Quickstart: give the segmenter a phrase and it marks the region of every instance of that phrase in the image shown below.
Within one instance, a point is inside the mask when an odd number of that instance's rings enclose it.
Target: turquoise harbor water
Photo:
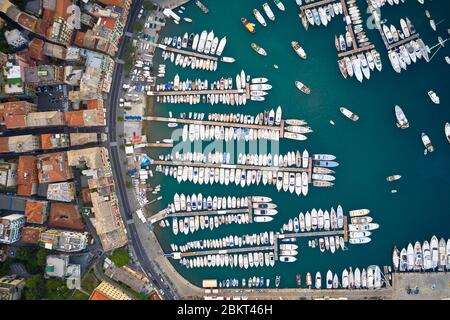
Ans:
[[[205,15],[192,2],[188,4],[184,15],[193,19],[193,23],[169,24],[162,32],[162,37],[213,29],[218,38],[226,35],[228,40],[223,55],[237,58],[234,64],[220,64],[216,72],[182,69],[167,61],[165,81],[171,81],[177,72],[182,80],[198,78],[214,81],[224,77],[233,77],[242,69],[253,77],[267,77],[273,86],[265,102],[250,102],[245,106],[156,104],[154,114],[164,116],[170,111],[177,115],[181,112],[237,112],[255,115],[266,108],[283,107],[283,118],[306,119],[314,131],[305,142],[281,139],[280,153],[307,148],[310,153],[330,153],[337,156],[336,185],[332,188],[317,188],[310,186],[307,197],[298,197],[294,194],[278,192],[274,186],[253,186],[249,188],[215,185],[202,186],[186,183],[178,184],[175,179],[156,173],[151,185],[161,184],[163,199],[152,206],[152,211],[157,212],[172,202],[174,192],[189,194],[200,192],[204,195],[263,195],[271,197],[278,206],[279,212],[273,222],[247,225],[225,225],[214,231],[202,230],[186,236],[173,236],[171,228],[154,227],[165,252],[171,252],[170,243],[184,244],[188,241],[266,231],[278,231],[288,219],[313,208],[329,209],[341,204],[345,210],[369,207],[374,221],[380,224],[380,228],[373,232],[371,243],[364,245],[349,245],[349,250],[333,254],[309,248],[306,240],[300,240],[298,260],[294,263],[276,263],[274,268],[269,267],[248,269],[230,268],[204,268],[187,269],[175,261],[174,265],[181,274],[194,284],[201,285],[201,280],[213,278],[221,280],[231,277],[240,278],[254,276],[270,277],[273,286],[275,275],[282,275],[280,287],[295,287],[295,274],[301,273],[303,285],[306,272],[320,271],[323,278],[328,268],[340,275],[345,266],[366,267],[371,264],[390,265],[392,246],[406,246],[408,242],[430,239],[434,233],[439,237],[450,237],[450,147],[444,135],[444,123],[450,120],[450,96],[448,81],[450,66],[445,63],[444,56],[450,54],[448,47],[441,50],[430,63],[420,60],[399,75],[392,69],[384,46],[377,30],[366,30],[369,39],[381,54],[383,65],[382,72],[371,72],[371,79],[360,84],[353,78],[345,80],[338,70],[334,36],[344,32],[344,24],[341,17],[334,18],[327,27],[311,27],[306,33],[298,17],[299,10],[294,0],[284,0],[286,11],[280,12],[270,0],[269,4],[277,17],[275,22],[268,21],[268,27],[264,28],[255,21],[251,10],[256,7],[263,13],[261,0],[230,1],[204,0],[211,13]],[[400,17],[408,16],[429,47],[437,43],[437,36],[447,37],[448,20],[438,26],[438,32],[432,31],[423,10],[428,9],[435,20],[448,19],[450,3],[444,0],[429,2],[424,7],[414,0],[398,6],[384,6],[381,17],[398,26]],[[172,130],[162,123],[152,123],[148,140],[155,141],[170,137]],[[396,127],[393,107],[397,104],[402,107],[410,122],[410,128],[402,131]],[[425,131],[430,137],[435,148],[435,153],[424,156],[420,133]],[[294,52],[289,43],[295,39],[306,49],[308,60],[301,60]],[[339,106],[346,106],[360,116],[360,121],[354,123],[343,117],[339,110]],[[257,33],[252,35],[244,29],[240,21],[243,16],[256,23]],[[300,80],[309,86],[313,92],[307,97],[294,87],[294,80]],[[258,56],[250,47],[250,42],[257,42],[269,52],[267,57]],[[433,105],[426,94],[432,87],[441,98],[441,106]],[[402,174],[402,180],[389,184],[385,179],[390,174]],[[366,1],[357,0],[364,19],[368,17]],[[148,152],[154,158],[169,150],[152,150]],[[158,48],[156,64],[164,63]],[[397,194],[391,194],[391,188],[399,189]],[[328,120],[334,120],[337,125],[331,126]],[[272,64],[279,64],[279,70],[274,69]]]

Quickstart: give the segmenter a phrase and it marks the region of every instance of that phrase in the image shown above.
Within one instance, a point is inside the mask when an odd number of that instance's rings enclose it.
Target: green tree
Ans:
[[[124,249],[116,249],[112,254],[111,259],[117,267],[121,267],[129,263],[130,258],[129,255],[128,251]]]
[[[34,255],[33,250],[27,247],[21,247],[16,250],[15,255],[16,259],[20,260],[21,262],[25,262],[33,258]]]
[[[43,268],[46,266],[46,260],[48,255],[48,251],[46,249],[42,248],[41,249],[40,248],[36,254],[36,261],[37,265]]]
[[[48,296],[48,299],[53,300],[66,300],[69,295],[70,291],[67,287],[64,281],[59,279],[50,279],[46,281],[45,286],[46,291]]]
[[[45,295],[46,294],[45,285],[45,281],[42,275],[38,274],[32,276],[26,280],[25,292],[25,296],[26,300],[38,300],[42,299]]]
[[[134,29],[136,32],[140,32],[144,30],[144,24],[141,22],[136,22],[134,25]]]
[[[33,274],[42,272],[43,270],[43,266],[40,266],[37,261],[36,256],[36,249],[27,247],[22,247],[16,250],[16,259],[23,263],[28,271]]]
[[[1,263],[0,264],[0,277],[4,277],[2,276],[7,275],[10,269],[11,259],[7,259],[7,260]]]
[[[146,11],[150,11],[155,9],[157,7],[154,4],[149,1],[144,1],[143,6],[144,10]]]

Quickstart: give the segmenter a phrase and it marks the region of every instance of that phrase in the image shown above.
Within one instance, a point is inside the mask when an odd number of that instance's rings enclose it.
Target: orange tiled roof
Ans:
[[[96,289],[95,289],[89,298],[89,300],[112,300],[112,299],[102,293]]]
[[[43,18],[41,19],[49,24],[51,24],[51,23],[53,20],[55,12],[51,10],[47,9],[44,9],[42,17]]]
[[[97,99],[87,100],[87,108],[90,109],[97,109],[99,110],[103,108],[103,100]]]
[[[68,228],[66,229],[84,230],[84,224],[81,216],[76,205],[65,203],[53,202],[51,204],[49,221],[49,225],[53,227]]]
[[[111,30],[113,30],[115,26],[116,20],[117,19],[105,17],[101,17],[99,20],[99,25],[103,26]]]
[[[45,228],[40,227],[24,226],[21,231],[21,237],[20,241],[24,243],[33,244],[38,244],[40,235],[45,229]]]
[[[48,59],[47,58],[42,52],[44,45],[44,41],[40,39],[36,38],[32,38],[34,39],[29,43],[29,49],[28,47],[30,57],[33,59],[41,61],[45,61]],[[43,32],[41,33],[44,34],[45,32],[46,27]]]
[[[72,169],[68,165],[66,152],[57,152],[53,153],[50,153],[37,156],[39,165],[38,174],[39,182],[44,183],[61,182],[66,181],[72,178]]]
[[[73,5],[71,4],[73,3],[69,0],[57,0],[56,2],[56,6],[54,16],[55,18],[62,17],[66,20],[71,16],[71,10],[69,10],[69,6]]]
[[[37,158],[34,156],[20,156],[18,163],[17,178],[18,188],[17,195],[24,196],[31,196],[32,192],[33,184],[36,184],[38,182],[37,167]]]
[[[54,134],[41,134],[40,136],[41,144],[41,148],[44,150],[52,149],[55,147],[52,142],[51,139],[53,135]]]
[[[79,47],[83,47],[85,35],[85,32],[79,31],[77,31],[75,35],[74,44]]]
[[[123,0],[97,0],[101,3],[107,5],[112,5],[120,7],[123,7],[125,1]]]
[[[26,127],[26,115],[16,115],[12,114],[14,115],[7,115],[5,118],[5,124],[7,129],[19,128],[23,128]]]
[[[83,110],[79,110],[77,111],[73,111],[65,112],[64,114],[65,120],[68,126],[73,126],[80,127],[84,125],[84,117]]]
[[[28,199],[27,198],[25,209],[25,214],[27,218],[27,222],[30,223],[42,224],[46,221],[46,217],[47,213],[46,210],[46,206],[47,202]]]
[[[20,12],[18,19],[18,23],[24,27],[30,30],[33,30],[35,24],[37,20],[38,19],[34,17],[29,15],[22,12],[21,14]]]
[[[8,137],[0,137],[0,153],[5,152],[9,152]]]

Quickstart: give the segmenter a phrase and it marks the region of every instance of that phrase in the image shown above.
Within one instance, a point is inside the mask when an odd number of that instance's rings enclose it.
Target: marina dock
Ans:
[[[374,49],[376,47],[372,44],[364,47],[358,47],[358,45],[353,28],[352,23],[348,24],[347,25],[347,29],[349,32],[351,36],[353,45],[353,49],[345,52],[338,53],[338,57],[340,58],[366,51]],[[347,7],[345,0],[340,0],[342,6],[344,19],[346,19],[349,15]]]
[[[308,4],[301,6],[300,7],[300,8],[302,11],[305,10],[320,6],[335,2],[337,2],[337,0],[324,0],[320,1]]]
[[[189,162],[177,161],[173,161],[153,160],[153,165],[176,166],[187,166],[209,168],[237,169],[253,170],[262,171],[287,172],[297,173],[306,172],[308,176],[308,183],[312,183],[312,158],[309,158],[309,163],[307,168],[297,167],[285,167],[263,166],[246,165],[238,164],[223,164],[201,163]]]
[[[187,119],[173,118],[154,116],[147,116],[142,118],[142,120],[161,122],[174,123],[191,124],[202,125],[217,126],[238,128],[242,128],[264,130],[279,131],[279,137],[282,138],[284,137],[285,125],[285,120],[281,120],[280,124],[279,126],[271,125],[273,126],[267,125],[248,124],[233,122],[225,122],[217,121],[199,120]]]
[[[152,216],[149,222],[151,223],[155,223],[159,221],[167,218],[176,217],[178,218],[183,217],[207,215],[216,215],[239,214],[244,214],[249,213],[249,220],[251,224],[253,221],[253,203],[249,198],[248,203],[248,208],[225,209],[221,210],[209,210],[182,212],[169,213],[166,209],[161,210],[156,214]]]
[[[420,37],[420,33],[415,33],[409,37],[401,40],[397,42],[390,44],[389,44],[385,35],[383,31],[382,26],[379,19],[377,15],[374,15],[374,11],[376,14],[376,11],[371,4],[371,0],[367,0],[368,7],[369,11],[371,14],[375,23],[376,27],[379,32],[385,46],[388,51],[404,44],[416,39]]]
[[[246,86],[246,89],[239,89],[217,90],[199,90],[177,91],[151,91],[150,94],[152,96],[169,96],[190,95],[198,95],[219,94],[246,94],[249,98],[250,94],[249,86]]]
[[[209,255],[224,254],[245,253],[251,252],[268,251],[273,251],[275,250],[274,246],[259,246],[235,248],[228,248],[209,250],[200,251],[184,252],[180,253],[181,258],[182,257],[191,257]]]
[[[151,45],[155,46],[163,50],[181,54],[185,56],[189,56],[201,59],[216,61],[220,60],[219,59],[218,57],[215,57],[195,52],[179,49],[161,44],[159,44],[151,43]]]

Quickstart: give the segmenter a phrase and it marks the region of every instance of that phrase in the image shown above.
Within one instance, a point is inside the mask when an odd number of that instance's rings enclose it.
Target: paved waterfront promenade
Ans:
[[[393,282],[392,287],[373,290],[374,289],[346,290],[341,289],[333,290],[322,289],[322,290],[300,288],[280,289],[218,289],[206,290],[192,284],[179,274],[164,255],[157,239],[153,232],[149,232],[145,225],[136,221],[136,225],[139,233],[148,235],[145,238],[141,237],[142,242],[146,252],[151,261],[157,264],[159,269],[163,271],[167,279],[170,279],[172,285],[180,299],[189,299],[202,298],[206,296],[227,298],[240,297],[245,297],[246,299],[265,300],[337,299],[360,300],[389,300],[393,299],[398,300],[425,299],[450,299],[450,273],[439,272],[433,273],[397,273],[393,274]],[[414,289],[417,285],[419,288],[419,294],[415,295],[411,295],[407,293],[407,287]]]

